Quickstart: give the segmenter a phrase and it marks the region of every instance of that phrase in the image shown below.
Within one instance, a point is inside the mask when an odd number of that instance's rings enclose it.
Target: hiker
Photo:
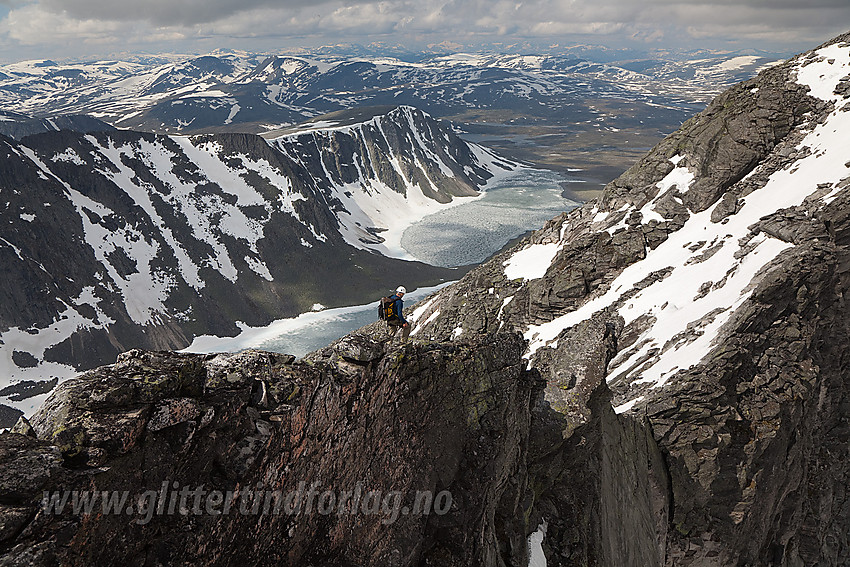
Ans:
[[[392,337],[396,336],[399,329],[402,329],[402,342],[406,342],[409,337],[411,329],[410,325],[405,319],[403,315],[403,310],[404,304],[402,299],[406,292],[405,286],[399,286],[396,290],[395,294],[389,298],[392,303],[393,316],[387,319],[387,323],[392,329]]]

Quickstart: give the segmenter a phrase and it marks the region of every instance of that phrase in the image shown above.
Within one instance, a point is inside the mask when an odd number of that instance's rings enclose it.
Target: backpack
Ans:
[[[379,320],[390,322],[398,320],[398,318],[393,308],[394,304],[393,296],[381,297],[378,307],[378,316]]]

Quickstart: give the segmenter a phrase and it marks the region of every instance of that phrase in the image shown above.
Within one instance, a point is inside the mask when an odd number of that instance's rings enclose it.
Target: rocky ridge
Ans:
[[[845,565],[850,551],[846,488],[848,454],[847,313],[850,156],[840,134],[848,129],[850,33],[731,89],[607,188],[600,200],[551,221],[541,230],[412,309],[413,343],[389,344],[377,323],[299,361],[260,353],[207,357],[136,352],[60,386],[31,423],[21,420],[13,433],[2,435],[4,560],[13,566],[35,558],[45,564],[74,564],[79,554],[122,554],[106,543],[120,541],[140,563],[244,562],[331,565],[527,565],[529,534],[546,524],[542,547],[549,565],[768,566]],[[120,515],[46,515],[37,502],[44,490],[80,486],[155,490],[176,478],[185,483],[254,487],[259,477],[278,487],[314,478],[342,490],[358,479],[379,479],[406,489],[422,486],[452,492],[453,505],[445,515],[411,516],[378,533],[377,518],[264,516],[258,531],[256,518],[165,514],[142,526]]]
[[[80,565],[121,563],[230,565],[237,561],[255,565],[403,565],[427,563],[453,565],[521,563],[525,553],[523,510],[528,504],[521,456],[528,450],[532,399],[542,386],[537,374],[523,370],[521,336],[500,334],[467,344],[388,345],[365,336],[354,336],[302,360],[289,356],[251,351],[233,355],[195,355],[133,351],[122,354],[115,365],[94,370],[61,384],[29,424],[22,418],[14,432],[0,435],[0,538],[0,565]],[[118,513],[72,514],[51,513],[38,505],[44,490],[54,491],[130,491]],[[165,495],[161,513],[141,505],[145,493],[200,487],[235,496],[230,513],[224,513],[221,499],[211,508],[193,508],[193,497],[169,508]],[[316,502],[286,509],[284,499],[302,484],[339,497],[338,505]],[[415,512],[417,494],[427,492],[441,498]],[[282,497],[278,505],[259,496],[277,491]],[[364,496],[343,501],[343,492],[355,493],[361,485]],[[133,519],[123,512],[132,507]]]
[[[0,134],[16,139],[44,132],[66,130],[81,132],[107,131],[116,130],[113,126],[87,115],[62,115],[49,118],[38,118],[18,113],[0,110]]]

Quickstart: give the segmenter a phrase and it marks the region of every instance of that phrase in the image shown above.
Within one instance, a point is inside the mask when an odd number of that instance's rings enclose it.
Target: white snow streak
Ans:
[[[648,252],[646,258],[627,267],[612,283],[606,293],[593,299],[578,309],[547,323],[530,326],[524,334],[530,343],[527,358],[543,346],[557,347],[557,336],[564,330],[584,321],[604,309],[614,307],[628,326],[644,315],[651,319],[631,348],[620,353],[610,364],[609,380],[624,379],[660,387],[675,373],[698,363],[711,350],[720,329],[752,292],[756,275],[778,256],[793,245],[762,233],[755,237],[747,228],[765,216],[784,208],[800,205],[824,183],[835,185],[848,176],[846,132],[850,131],[850,112],[840,111],[845,99],[833,94],[836,84],[850,72],[850,46],[832,46],[819,51],[823,58],[800,69],[797,80],[809,86],[813,95],[837,103],[838,108],[808,134],[798,147],[812,149],[807,157],[797,160],[791,169],[775,171],[763,187],[746,196],[739,212],[727,218],[725,224],[710,222],[712,208],[692,215],[683,227],[655,249]],[[659,183],[659,197],[674,186],[681,194],[688,190],[695,177],[686,168],[677,166],[681,158],[677,156],[675,169]],[[649,275],[663,270],[671,272],[665,277],[623,301],[623,296]],[[638,402],[637,397],[618,406],[617,412],[627,411]],[[822,199],[827,203],[840,191],[837,187]],[[688,338],[682,333],[691,327],[697,336]]]
[[[504,272],[507,278],[512,280],[521,278],[527,280],[539,279],[545,275],[558,252],[562,248],[562,243],[548,243],[546,244],[535,244],[519,251],[513,254],[504,264]]]
[[[95,288],[90,286],[82,289],[79,296],[71,299],[70,304],[57,298],[66,308],[55,319],[52,323],[43,328],[21,329],[15,326],[0,334],[0,372],[5,379],[3,385],[12,384],[25,380],[37,382],[57,378],[63,380],[73,376],[78,372],[70,365],[44,361],[45,352],[50,348],[65,341],[76,332],[83,329],[103,329],[116,322],[104,314],[100,306],[101,299],[95,295]],[[23,400],[2,399],[2,403],[22,411],[29,417],[40,406],[48,394],[42,394]],[[19,367],[13,360],[12,356],[15,351],[31,354],[39,365],[32,367]],[[95,316],[91,319],[81,315],[76,307],[87,306],[94,310]]]
[[[529,536],[528,541],[529,556],[528,567],[547,567],[547,561],[543,550],[542,545],[547,529],[547,523],[545,520],[538,528],[538,530]]]

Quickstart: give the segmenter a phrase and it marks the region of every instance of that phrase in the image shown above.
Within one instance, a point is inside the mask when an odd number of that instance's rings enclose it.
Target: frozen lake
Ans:
[[[402,246],[416,258],[433,265],[450,267],[483,262],[512,239],[528,231],[542,227],[547,220],[577,206],[576,202],[563,198],[560,183],[570,180],[554,172],[541,170],[523,170],[495,182],[487,190],[482,198],[430,215],[407,229],[402,236]],[[230,352],[253,348],[302,356],[327,344],[348,333],[376,320],[377,296],[374,302],[366,305],[338,308],[306,313],[294,318],[283,319],[261,328],[245,328],[234,338],[198,337],[186,352]],[[406,306],[410,306],[440,288],[433,287],[410,291],[404,298]]]
[[[480,199],[432,214],[404,231],[401,242],[402,247],[419,260],[433,265],[451,267],[480,263],[499,250],[512,239],[528,231],[540,228],[547,221],[564,211],[572,209],[579,204],[561,197],[562,189],[559,184],[566,181],[581,183],[578,179],[571,180],[552,171],[526,169],[494,183]]]

